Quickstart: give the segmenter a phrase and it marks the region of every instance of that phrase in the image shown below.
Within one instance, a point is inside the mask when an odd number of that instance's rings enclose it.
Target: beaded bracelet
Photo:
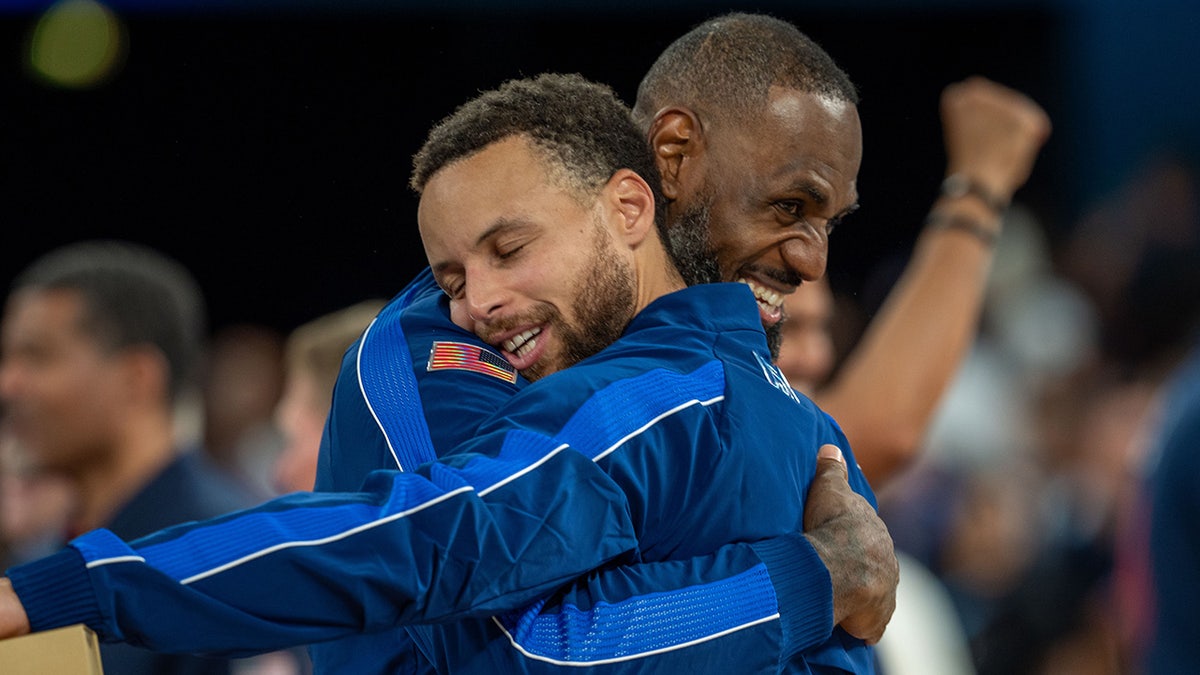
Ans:
[[[966,196],[974,196],[995,213],[1000,214],[1004,212],[1009,205],[1009,201],[998,197],[983,186],[962,173],[955,173],[946,177],[941,185],[940,191],[942,195],[952,198],[958,198]]]

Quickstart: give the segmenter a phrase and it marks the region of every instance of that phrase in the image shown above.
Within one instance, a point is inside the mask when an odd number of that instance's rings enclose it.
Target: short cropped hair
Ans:
[[[565,180],[564,188],[574,191],[578,197],[593,195],[618,170],[626,168],[636,172],[649,184],[655,195],[657,221],[661,221],[665,212],[657,166],[640,130],[633,122],[628,108],[608,86],[589,81],[576,74],[544,74],[531,78],[510,80],[464,104],[432,129],[423,146],[414,157],[410,184],[419,194],[433,175],[448,164],[467,158],[494,143],[512,136],[523,136],[542,151],[554,178]]]
[[[724,119],[743,119],[763,111],[771,86],[782,86],[858,105],[859,94],[848,76],[820,46],[788,22],[762,14],[730,13],[704,22],[676,40],[664,50],[640,83],[633,115],[641,129],[648,129],[658,111],[670,105],[683,105],[706,117]]]
[[[113,352],[133,346],[149,345],[161,352],[169,366],[169,393],[172,399],[188,385],[193,383],[207,333],[206,307],[199,285],[187,269],[177,261],[149,247],[128,242],[101,240],[75,243],[53,250],[35,261],[14,279],[9,295],[28,290],[71,290],[81,295],[83,306],[80,329],[104,351]]]

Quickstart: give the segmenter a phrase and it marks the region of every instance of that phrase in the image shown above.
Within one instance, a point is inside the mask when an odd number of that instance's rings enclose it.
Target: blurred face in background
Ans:
[[[0,331],[0,394],[10,434],[27,450],[33,463],[39,468],[67,474],[79,473],[88,463],[105,461],[113,451],[125,420],[124,411],[133,404],[129,350],[107,350],[82,329],[84,302],[79,292],[64,289],[18,291],[8,302]]]
[[[324,425],[329,408],[327,391],[317,385],[314,375],[306,370],[296,368],[289,375],[281,398],[275,412],[275,422],[284,438],[284,447],[274,463],[272,481],[276,490],[281,493],[312,490],[315,482],[317,461]]]
[[[785,318],[781,325],[782,343],[776,363],[794,388],[809,395],[826,380],[834,365],[835,353],[831,329],[834,305],[832,292],[827,281],[823,278],[817,281],[804,283],[784,301]]]

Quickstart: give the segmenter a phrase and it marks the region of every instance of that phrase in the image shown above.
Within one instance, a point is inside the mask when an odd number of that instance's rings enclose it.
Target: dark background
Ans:
[[[9,4],[0,16],[0,154],[3,167],[0,210],[0,283],[5,287],[20,268],[50,248],[79,238],[120,237],[148,243],[182,260],[198,276],[207,294],[214,328],[249,320],[285,331],[318,315],[369,296],[391,297],[424,263],[415,227],[415,198],[406,186],[409,162],[429,126],[473,95],[506,79],[551,70],[577,73],[609,83],[631,104],[643,72],[667,43],[706,17],[732,9],[764,11],[792,21],[825,47],[861,88],[865,157],[859,180],[862,208],[833,238],[830,271],[836,289],[856,295],[869,312],[905,256],[942,176],[944,159],[937,113],[938,93],[948,83],[976,72],[1023,90],[1048,109],[1055,132],[1020,199],[1036,211],[1054,245],[1068,235],[1079,216],[1163,144],[1193,149],[1200,115],[1198,3],[1182,0],[1145,3],[1065,1],[1018,2],[616,3],[603,10],[580,3],[216,3],[109,3],[124,24],[128,41],[124,64],[107,84],[87,90],[58,89],[29,78],[22,65],[26,39],[45,3]]]

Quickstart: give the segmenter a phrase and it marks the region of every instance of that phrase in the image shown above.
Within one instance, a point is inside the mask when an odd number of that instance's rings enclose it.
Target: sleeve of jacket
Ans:
[[[833,631],[832,587],[828,572],[808,540],[799,532],[752,543],[727,543],[709,554],[689,559],[650,563],[611,565],[580,579],[540,602],[494,619],[507,638],[508,654],[493,659],[499,670],[514,661],[527,661],[515,671],[585,666],[606,672],[655,667],[665,672],[710,671],[715,667],[743,672],[774,672],[795,655],[827,642]],[[721,371],[713,364],[654,386],[632,381],[640,391],[673,392],[656,401],[654,396],[640,395],[636,404],[611,388],[604,391],[619,405],[602,405],[600,394],[588,402],[598,404],[592,415],[577,415],[558,436],[585,454],[598,457],[608,452],[613,439],[626,439],[631,431],[621,425],[638,426],[644,418],[657,421],[636,438],[647,447],[666,446],[685,440],[697,443],[696,430],[704,425],[697,406],[683,407],[682,400],[704,401],[717,392],[714,386]],[[660,483],[640,473],[649,465],[637,459],[642,450],[630,448],[620,452],[636,470],[628,476],[627,494],[637,495]],[[659,452],[665,475],[680,475],[679,454]],[[651,488],[653,504],[673,503],[676,498]],[[573,425],[586,417],[603,425]],[[655,544],[642,540],[642,551]],[[635,515],[647,509],[633,507]]]
[[[622,491],[588,458],[547,437],[521,430],[480,442],[499,445],[494,455],[464,453],[413,472],[379,471],[369,477],[361,493],[296,493],[215,520],[176,526],[127,545],[105,529],[87,533],[56,556],[10,570],[10,577],[36,631],[84,621],[106,640],[121,640],[168,652],[244,654],[406,624],[447,621],[468,616],[486,616],[529,603],[637,546]]]
[[[493,618],[509,642],[493,646],[498,663],[522,663],[511,671],[550,672],[559,668],[588,666],[590,673],[640,672],[648,668],[663,672],[704,672],[775,673],[794,655],[828,639],[833,628],[832,589],[827,571],[806,537],[798,533],[751,544],[727,544],[711,555],[676,561],[607,566],[528,607]]]

